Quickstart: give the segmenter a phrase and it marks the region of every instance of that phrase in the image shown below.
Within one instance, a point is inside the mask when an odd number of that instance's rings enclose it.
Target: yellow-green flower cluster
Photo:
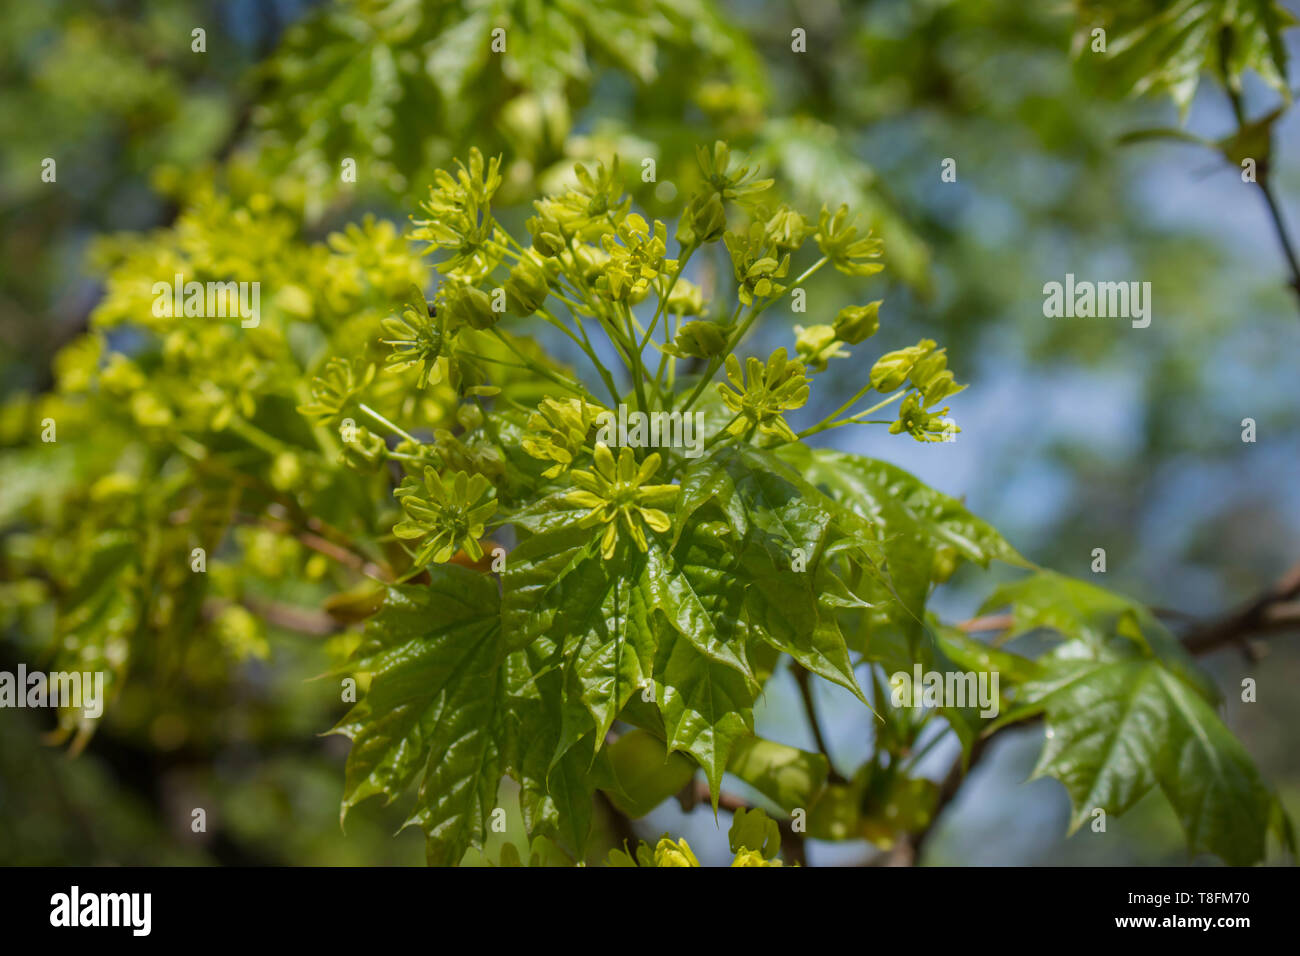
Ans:
[[[789,269],[790,257],[787,252],[778,259],[773,253],[781,254],[768,234],[765,223],[754,220],[744,232],[729,232],[724,235],[724,241],[732,261],[734,274],[739,286],[737,295],[743,304],[750,305],[755,298],[766,299],[778,296],[787,288],[776,281],[786,276]]]
[[[706,186],[724,202],[734,202],[745,205],[755,202],[759,195],[772,187],[774,179],[760,179],[757,166],[733,165],[730,150],[724,141],[716,141],[711,152],[705,146],[697,146],[697,156]]]
[[[677,229],[677,239],[684,245],[697,246],[723,238],[727,226],[726,203],[731,202],[743,206],[754,206],[761,194],[773,186],[773,179],[759,179],[758,168],[739,164],[733,165],[729,146],[718,140],[711,151],[703,146],[697,147],[697,157],[704,182],[704,189],[692,198],[683,213]]]
[[[686,839],[674,840],[664,834],[653,848],[646,842],[639,843],[634,857],[624,849],[611,851],[607,862],[608,866],[653,868],[670,867],[701,867],[698,859]],[[761,851],[740,847],[736,852],[731,867],[782,867],[784,863],[778,858],[766,859]]]
[[[594,172],[581,164],[575,165],[576,186],[534,203],[538,215],[528,220],[526,225],[533,238],[533,246],[543,257],[556,256],[567,248],[571,239],[592,243],[614,229],[614,223],[626,215],[632,200],[624,197],[617,157],[608,169],[601,163],[597,163]]]
[[[664,272],[676,270],[677,260],[667,259],[666,228],[662,222],[655,221],[653,230],[639,214],[631,213],[619,221],[613,234],[607,233],[601,237],[601,245],[609,258],[596,284],[600,291],[616,302],[638,302],[646,296],[655,280]]]
[[[877,301],[864,306],[849,306],[840,310],[832,325],[818,324],[807,327],[796,325],[796,354],[815,373],[824,372],[830,359],[849,357],[850,353],[843,346],[847,344],[856,344],[876,333],[879,326],[878,310],[881,303]]]
[[[312,400],[298,407],[299,413],[322,422],[329,422],[340,417],[349,404],[368,386],[375,376],[375,368],[371,363],[347,361],[341,358],[331,358],[320,375],[313,378],[310,387]]]
[[[818,324],[808,327],[797,325],[793,328],[796,334],[796,353],[800,361],[804,362],[813,373],[824,372],[830,359],[848,357],[849,353],[843,349],[843,343],[836,334],[836,330],[832,325]]]
[[[542,473],[543,478],[555,478],[567,469],[580,454],[590,438],[598,417],[607,411],[602,406],[588,403],[581,398],[557,399],[545,398],[528,420],[529,435],[522,440],[522,447],[532,457],[555,463]]]
[[[445,170],[438,170],[429,197],[420,205],[430,218],[415,221],[416,228],[412,233],[412,238],[425,241],[435,248],[449,251],[450,256],[438,263],[438,270],[472,282],[485,278],[500,262],[502,241],[490,208],[491,199],[501,185],[500,158],[496,157],[486,164],[480,151],[475,148],[470,151],[468,167],[457,159],[458,170],[455,178]]]
[[[914,390],[906,395],[899,410],[899,417],[889,428],[895,434],[906,432],[919,441],[941,441],[959,429],[946,420],[948,406],[930,412],[931,407],[962,390],[967,386],[957,384],[951,371],[946,368],[946,349],[937,348],[933,340],[923,339],[917,345],[885,354],[874,365],[870,374],[870,384],[880,392],[891,392],[907,383]]]

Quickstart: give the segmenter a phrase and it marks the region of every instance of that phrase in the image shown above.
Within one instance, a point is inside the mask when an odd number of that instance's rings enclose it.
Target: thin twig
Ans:
[[[826,759],[829,769],[828,780],[835,783],[847,783],[846,779],[836,770],[819,723],[812,691],[809,671],[797,662],[792,662],[791,669],[800,691],[804,709],[817,749]]]

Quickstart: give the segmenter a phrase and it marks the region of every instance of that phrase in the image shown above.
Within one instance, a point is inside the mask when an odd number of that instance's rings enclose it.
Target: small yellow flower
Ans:
[[[422,389],[428,384],[437,384],[443,379],[439,361],[446,353],[445,319],[438,316],[436,306],[431,306],[418,286],[413,285],[401,317],[388,317],[381,321],[382,328],[391,338],[381,339],[382,343],[391,347],[393,351],[386,357],[386,366],[398,370],[414,366],[419,369],[418,387]]]
[[[744,305],[751,305],[754,299],[769,299],[781,295],[787,287],[776,280],[786,277],[791,260],[788,253],[782,254],[772,242],[763,223],[755,221],[743,232],[727,232],[722,238],[732,260],[734,274],[738,284],[737,296]]]
[[[310,385],[312,401],[298,406],[299,413],[323,423],[331,421],[340,416],[346,408],[374,379],[375,369],[373,365],[363,362],[355,364],[340,358],[331,358],[320,376],[314,377]]]
[[[618,160],[616,156],[609,168],[598,161],[594,169],[578,164],[573,167],[577,186],[533,203],[539,215],[528,221],[527,226],[534,239],[534,245],[542,256],[556,255],[566,247],[571,237],[588,243],[615,229],[610,217],[616,222],[626,215],[632,200],[624,195]]]
[[[430,218],[413,221],[416,227],[411,237],[450,252],[450,257],[437,266],[440,272],[453,274],[468,281],[478,281],[491,273],[500,260],[500,232],[490,210],[491,200],[502,183],[500,156],[485,162],[478,148],[470,150],[468,166],[458,160],[456,176],[444,170],[437,170],[429,198],[420,205]]]
[[[744,376],[739,361],[734,354],[728,355],[725,365],[727,376],[734,388],[719,382],[717,387],[724,404],[738,416],[729,427],[730,433],[742,435],[752,428],[793,441],[797,437],[782,418],[782,412],[802,407],[810,396],[804,363],[797,361],[788,361],[786,350],[780,347],[770,356],[766,366],[753,356],[748,359]]]
[[[883,264],[866,260],[879,259],[883,252],[883,242],[870,236],[870,231],[859,239],[858,228],[848,221],[848,207],[842,204],[833,216],[826,207],[822,208],[815,236],[816,242],[824,255],[829,258],[838,271],[852,276],[869,276],[883,270]]]
[[[766,860],[761,852],[742,847],[736,854],[730,867],[782,867],[784,863],[779,859]]]
[[[572,470],[571,476],[579,488],[565,496],[568,503],[592,509],[580,521],[585,526],[606,524],[601,543],[602,555],[606,560],[613,556],[617,540],[619,518],[641,552],[649,548],[642,524],[661,534],[672,526],[669,515],[653,506],[671,504],[680,489],[674,484],[651,485],[644,484],[657,473],[662,459],[658,453],[649,455],[638,469],[633,452],[627,447],[621,448],[617,464],[610,449],[603,443],[597,443],[594,454],[594,471]]]
[[[640,301],[648,292],[652,284],[661,274],[676,268],[676,261],[666,258],[666,228],[662,222],[656,221],[652,229],[641,216],[633,213],[628,215],[618,224],[615,234],[607,234],[601,237],[602,247],[609,257],[602,276],[597,281],[597,288],[614,301]]]
[[[433,468],[425,466],[423,488],[417,479],[408,476],[395,493],[408,517],[393,528],[394,536],[404,539],[426,538],[415,558],[416,565],[447,562],[461,549],[474,561],[484,554],[479,540],[484,534],[486,521],[495,512],[497,503],[493,498],[479,504],[479,500],[489,488],[489,481],[481,473],[470,476],[464,471],[457,472],[446,484]]]
[[[685,838],[675,842],[666,836],[660,840],[655,849],[654,856],[654,862],[657,867],[700,867],[699,863]]]
[[[846,351],[833,326],[822,324],[818,324],[808,327],[797,325],[793,328],[796,334],[796,352],[799,359],[807,364],[813,372],[825,372],[829,359],[847,357],[851,354]]]

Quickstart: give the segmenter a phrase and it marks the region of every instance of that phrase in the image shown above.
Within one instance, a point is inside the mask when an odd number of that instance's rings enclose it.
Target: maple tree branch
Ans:
[[[1267,173],[1261,170],[1256,182],[1267,206],[1283,254],[1291,273],[1289,285],[1295,294],[1300,298],[1300,262],[1284,221],[1279,203],[1271,187]]]
[[[1216,619],[1192,626],[1182,637],[1183,645],[1194,654],[1206,654],[1229,645],[1236,645],[1254,660],[1254,653],[1245,639],[1253,635],[1276,632],[1300,628],[1300,562],[1296,562],[1277,582],[1235,611]]]
[[[1191,626],[1181,637],[1184,647],[1194,655],[1204,655],[1235,644],[1252,660],[1257,656],[1246,640],[1252,635],[1300,629],[1300,562],[1297,562],[1272,585],[1237,610]],[[994,740],[1007,731],[1029,727],[1041,722],[1040,716],[1005,726],[992,733],[977,739],[965,764],[959,754],[940,784],[938,799],[927,826],[899,841],[911,843],[913,861],[918,859],[942,812],[956,797],[961,787]],[[973,618],[957,626],[968,633],[1004,631],[1012,626],[1014,620],[1011,614],[997,614]]]

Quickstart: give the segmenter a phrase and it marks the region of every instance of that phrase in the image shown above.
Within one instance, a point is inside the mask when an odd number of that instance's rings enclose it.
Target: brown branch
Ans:
[[[1284,221],[1280,207],[1272,189],[1268,174],[1261,171],[1257,179],[1257,183],[1267,206],[1282,252],[1291,272],[1289,286],[1296,295],[1300,297],[1300,263],[1297,259],[1297,254]]]
[[[979,761],[985,756],[993,740],[1009,730],[1027,728],[1039,722],[1041,718],[1035,717],[1018,723],[1005,726],[991,734],[977,738],[972,746],[968,762],[959,754],[940,784],[938,799],[925,828],[901,838],[900,843],[909,843],[912,850],[912,861],[918,860],[942,813],[956,798],[962,786]]]
[[[1271,124],[1268,129],[1269,138],[1266,153],[1258,165],[1255,183],[1263,197],[1285,262],[1290,272],[1288,286],[1300,299],[1300,260],[1270,183],[1271,169],[1272,129]],[[1233,85],[1228,64],[1229,56],[1229,44],[1220,46],[1220,67],[1223,83],[1237,124],[1239,136],[1245,133],[1250,125],[1246,116],[1241,92]]]
[[[636,830],[632,819],[615,806],[604,791],[597,789],[595,793],[598,804],[604,812],[616,841],[616,846],[635,856],[640,837]]]
[[[234,602],[220,598],[210,597],[203,602],[203,615],[209,620],[234,603],[240,604],[272,625],[295,632],[317,636],[324,636],[335,633],[342,629],[340,623],[324,611],[284,604],[253,597],[245,597],[238,602]]]
[[[991,632],[1008,630],[1013,624],[1014,620],[1012,614],[997,614],[983,616],[970,619],[957,625],[958,628],[967,633]]]
[[[1234,612],[1217,619],[1193,626],[1182,638],[1185,647],[1194,654],[1206,654],[1229,645],[1237,645],[1250,656],[1252,652],[1245,640],[1252,635],[1300,628],[1300,562],[1298,562],[1272,586]]]

